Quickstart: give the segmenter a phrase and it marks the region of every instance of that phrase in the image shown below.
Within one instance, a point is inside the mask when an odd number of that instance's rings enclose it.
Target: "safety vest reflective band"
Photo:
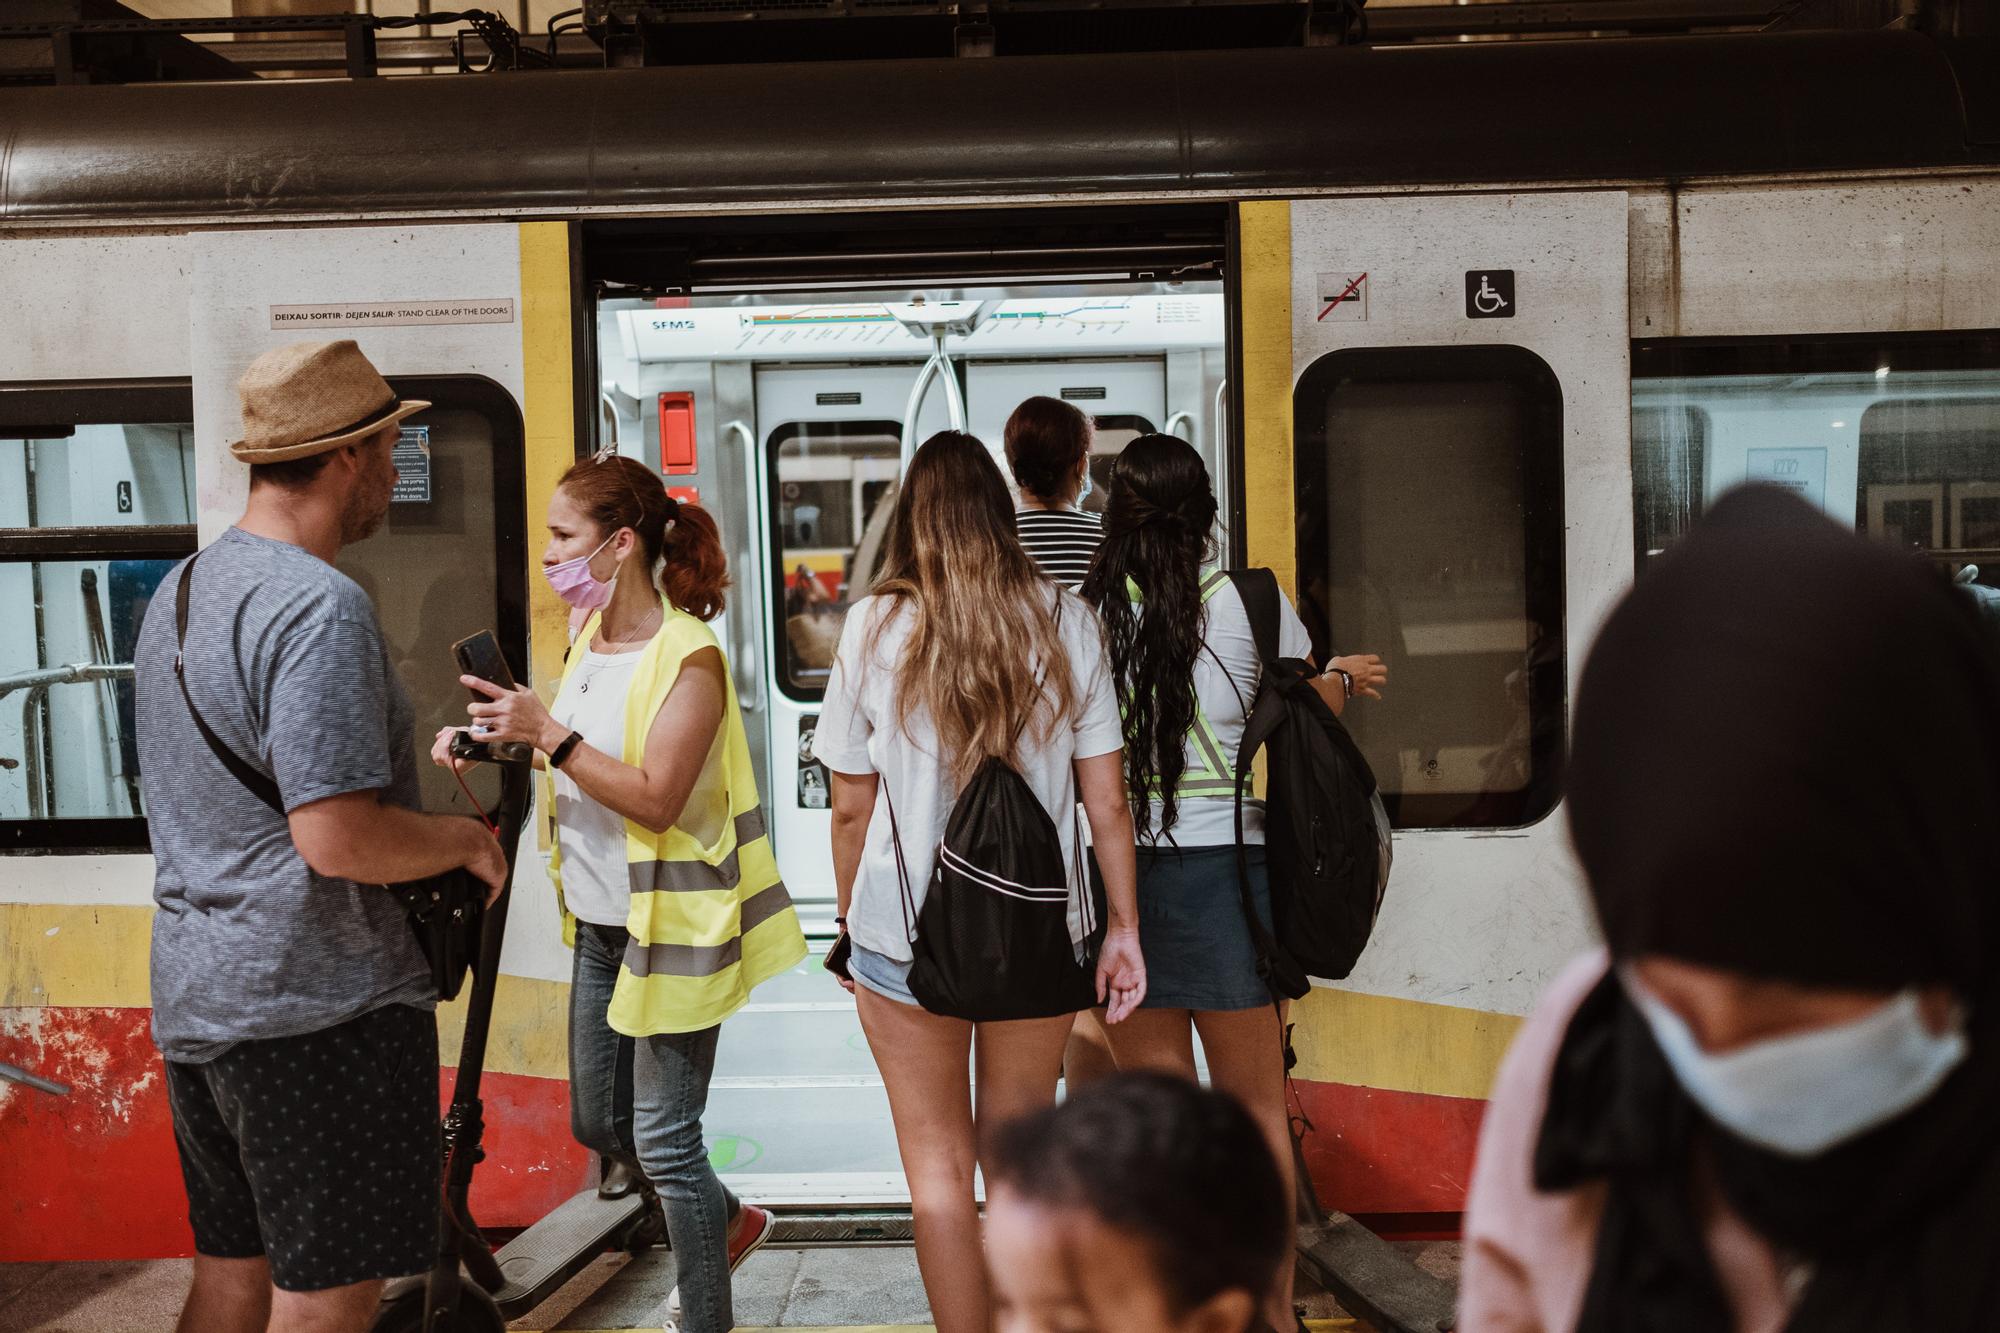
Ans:
[[[627,922],[628,943],[607,1013],[610,1027],[630,1036],[697,1031],[716,1025],[744,1004],[757,984],[794,966],[806,953],[805,940],[775,861],[759,799],[734,683],[725,661],[722,731],[690,798],[690,810],[701,798],[728,803],[707,845],[679,821],[662,835],[627,820],[626,845],[631,899]],[[642,765],[646,740],[687,656],[720,645],[706,623],[663,602],[662,625],[635,665],[626,705],[623,762]],[[561,831],[558,826],[549,868],[561,903]],[[574,948],[575,920],[564,906],[564,939]],[[584,643],[596,633],[599,617],[593,614],[579,632]],[[563,672],[564,684],[583,655],[572,652]],[[544,786],[549,808],[554,809],[553,773]]]
[[[1233,758],[1227,755],[1213,726],[1207,718],[1197,694],[1194,721],[1188,733],[1186,762],[1175,790],[1177,800],[1192,797],[1216,797],[1233,800],[1236,793]],[[1200,586],[1201,602],[1204,606],[1230,581],[1225,572],[1216,569],[1205,576]],[[1142,590],[1128,577],[1126,589],[1128,598],[1135,604],[1143,603]],[[1157,778],[1149,785],[1147,796],[1157,800],[1161,794]]]

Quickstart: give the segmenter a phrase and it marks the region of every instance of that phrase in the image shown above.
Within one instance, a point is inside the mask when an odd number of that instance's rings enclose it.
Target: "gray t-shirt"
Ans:
[[[196,729],[174,676],[179,565],[164,579],[149,606],[135,652],[138,748],[156,872],[151,982],[154,1040],[166,1058],[194,1064],[215,1058],[236,1042],[321,1031],[388,1004],[434,1004],[428,971],[399,903],[382,887],[315,875],[293,846],[287,822],[232,777]],[[420,809],[411,705],[394,673],[369,599],[351,579],[299,547],[232,529],[203,551],[194,570],[185,656],[186,684],[211,731],[256,770],[274,778],[287,811],[342,793],[377,790],[387,804]]]

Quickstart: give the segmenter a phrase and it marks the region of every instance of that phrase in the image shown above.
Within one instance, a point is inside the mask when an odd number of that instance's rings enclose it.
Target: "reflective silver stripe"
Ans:
[[[707,977],[741,962],[742,944],[740,937],[720,945],[698,946],[674,943],[643,944],[636,940],[629,940],[624,957],[624,968],[637,977],[660,975],[688,977]]]
[[[757,926],[791,908],[792,901],[782,881],[778,881],[750,897],[741,906],[740,931],[746,934]]]
[[[741,876],[738,856],[732,851],[719,865],[713,866],[697,861],[646,861],[629,863],[628,872],[631,891],[635,893],[660,892],[696,892],[734,889]]]
[[[633,862],[627,866],[631,892],[696,892],[734,889],[741,877],[740,864],[736,850],[732,850],[719,864],[712,866],[699,861],[674,860]],[[765,819],[759,806],[735,817],[734,826],[738,847],[766,836]]]
[[[1202,761],[1202,767],[1190,773],[1185,770],[1175,789],[1177,797],[1218,795],[1228,797],[1235,796],[1236,785],[1232,767],[1222,756],[1219,742],[1205,716],[1198,707],[1196,717],[1188,732]],[[1162,787],[1156,782],[1149,786],[1149,795],[1157,800]]]
[[[740,935],[722,944],[702,946],[673,943],[643,944],[629,937],[624,957],[624,967],[635,976],[663,975],[693,977],[710,976],[742,961],[742,940]],[[741,908],[740,931],[744,933],[791,908],[792,902],[781,880],[753,895]]]

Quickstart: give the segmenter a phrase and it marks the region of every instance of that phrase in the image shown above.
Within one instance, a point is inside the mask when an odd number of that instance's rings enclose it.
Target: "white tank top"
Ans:
[[[624,926],[628,918],[630,887],[624,818],[586,794],[559,769],[554,773],[557,837],[560,843],[562,892],[569,911],[583,921],[606,926]],[[615,758],[623,758],[627,700],[634,670],[644,650],[605,655],[583,649],[583,656],[550,710],[559,725],[580,733],[588,745]]]

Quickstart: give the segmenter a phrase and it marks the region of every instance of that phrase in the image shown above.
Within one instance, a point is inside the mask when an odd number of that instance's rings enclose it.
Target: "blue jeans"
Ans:
[[[572,1131],[579,1143],[600,1153],[638,1166],[662,1199],[680,1289],[683,1333],[730,1333],[734,1323],[727,1255],[728,1228],[740,1205],[720,1182],[709,1161],[701,1125],[719,1038],[719,1026],[692,1033],[631,1038],[611,1030],[606,1017],[627,937],[623,928],[577,922],[569,1030]]]

